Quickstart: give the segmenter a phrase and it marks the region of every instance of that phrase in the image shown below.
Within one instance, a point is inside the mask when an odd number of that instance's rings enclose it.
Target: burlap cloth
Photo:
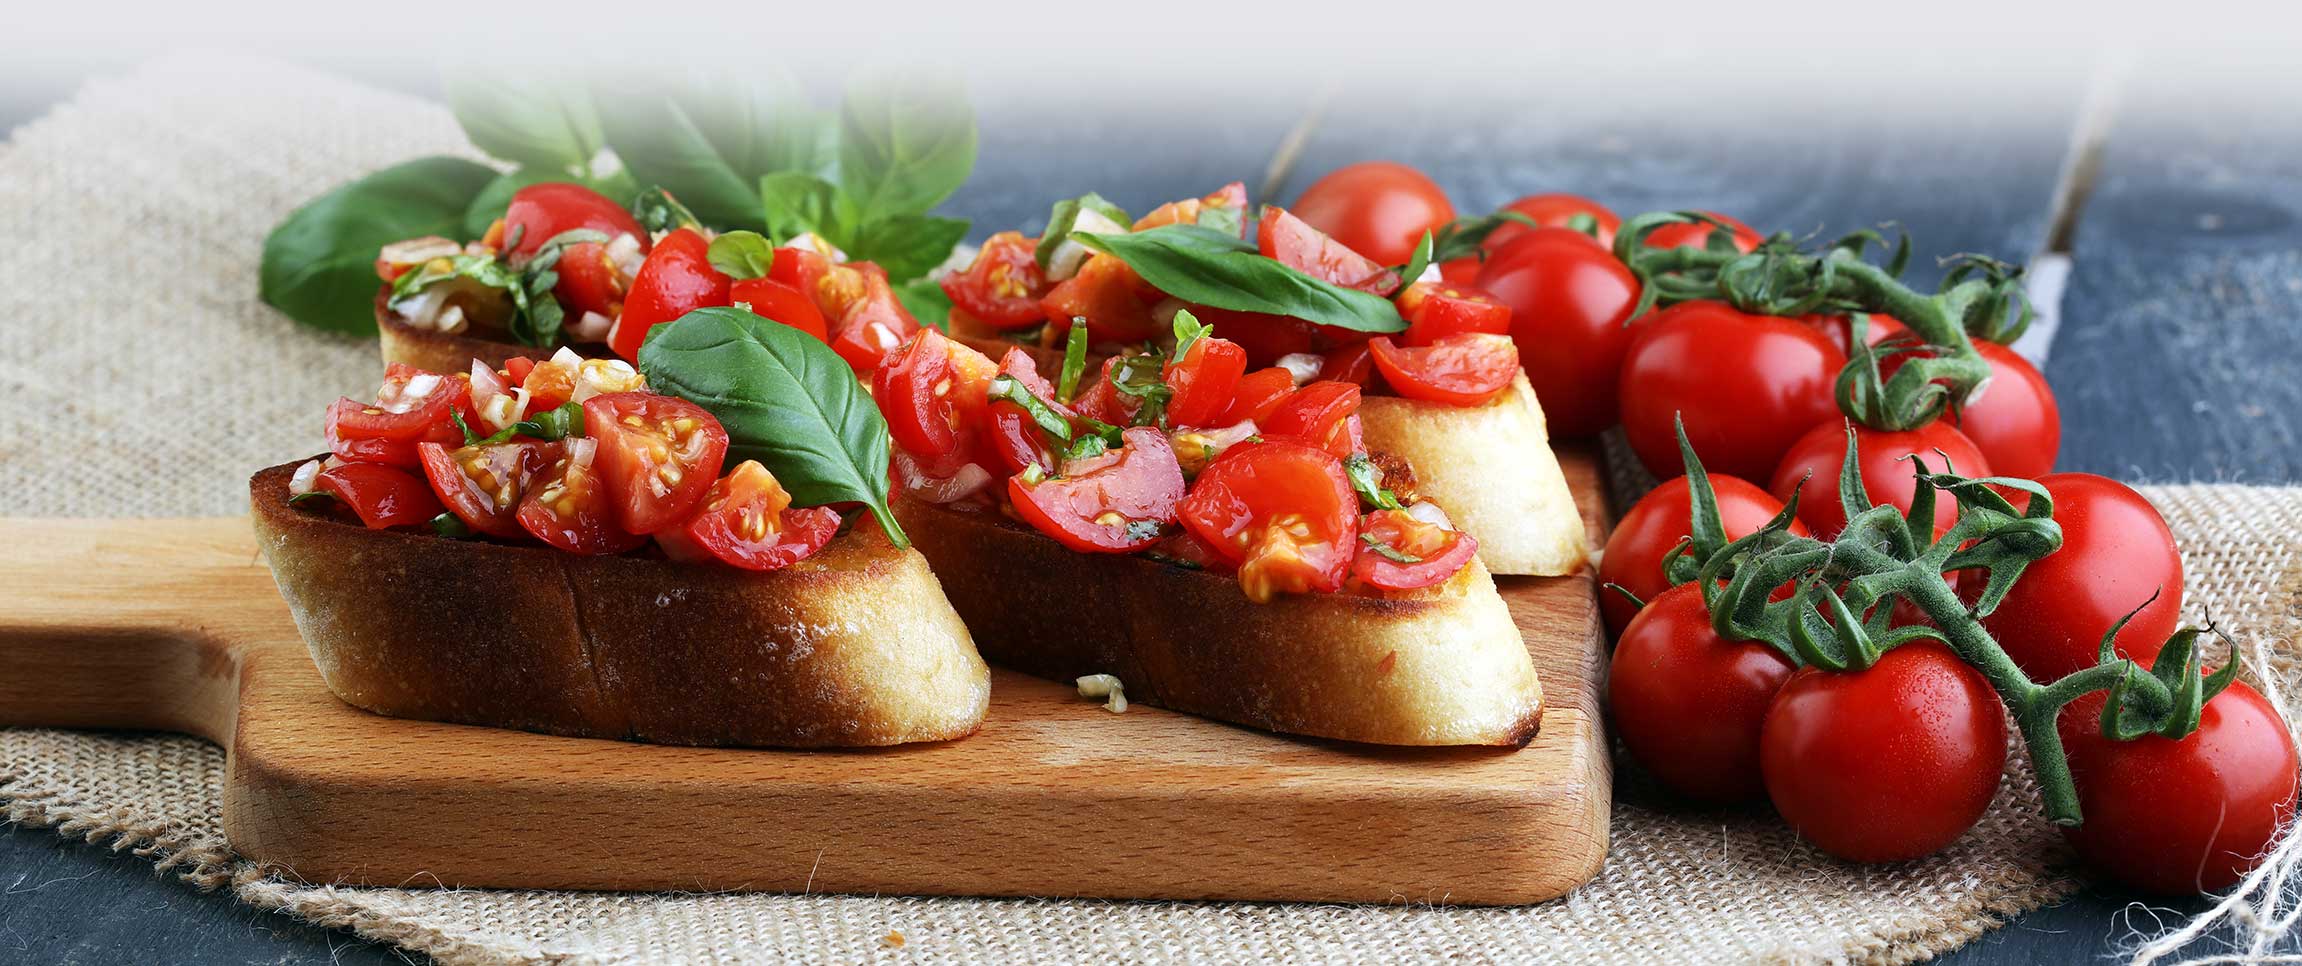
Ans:
[[[2076,887],[2060,839],[2041,823],[2026,766],[2014,765],[1994,810],[1956,846],[1928,860],[1880,868],[1839,864],[1805,847],[1767,814],[1687,814],[1646,808],[1634,778],[1619,790],[1609,865],[1588,887],[1543,906],[1505,909],[751,895],[638,895],[332,887],[283,879],[233,855],[219,828],[220,750],[186,737],[0,729],[0,793],[10,819],[144,854],[202,887],[230,888],[241,900],[460,962],[754,961],[1293,960],[1382,963],[1422,959],[1707,962],[1761,960],[1911,962],[1948,949]],[[422,153],[469,153],[443,108],[304,71],[228,58],[178,57],[92,87],[0,148],[0,237],[16,240],[0,274],[0,516],[164,516],[242,513],[247,471],[314,448],[322,407],[336,395],[369,391],[378,377],[374,343],[305,330],[256,301],[256,268],[264,232],[296,203],[357,174]],[[2293,641],[2302,546],[2302,491],[2210,485],[2150,488],[2186,551],[2191,616],[2212,615],[2254,641]]]

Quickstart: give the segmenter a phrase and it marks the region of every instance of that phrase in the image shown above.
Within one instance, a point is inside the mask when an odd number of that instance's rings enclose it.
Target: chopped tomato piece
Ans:
[[[1073,277],[1054,286],[1041,301],[1042,316],[1061,324],[1075,318],[1085,319],[1093,343],[1130,343],[1146,341],[1161,334],[1138,290],[1142,282],[1135,272],[1116,256],[1098,253],[1088,258]]]
[[[797,290],[817,301],[819,309],[823,309],[823,300],[818,290],[822,280],[830,274],[834,264],[827,256],[812,250],[788,247],[774,248],[768,275],[769,279]]]
[[[1183,527],[1166,537],[1147,552],[1158,559],[1210,573],[1227,576],[1236,574],[1237,565],[1187,527]]]
[[[532,415],[558,408],[568,402],[574,393],[577,370],[577,365],[555,359],[531,366],[520,386],[528,392],[526,414]]]
[[[1008,495],[1018,517],[1075,551],[1121,553],[1143,549],[1160,541],[1167,525],[1176,521],[1176,506],[1186,493],[1182,472],[1167,437],[1156,429],[1142,427],[1125,430],[1121,449],[1065,464],[1060,475],[1029,483],[1021,475],[1008,480]]]
[[[1374,294],[1388,296],[1401,283],[1397,273],[1349,248],[1281,208],[1266,205],[1258,229],[1258,249],[1262,254],[1324,281]]]
[[[1113,425],[1125,426],[1132,423],[1142,404],[1141,398],[1117,391],[1114,379],[1115,370],[1122,357],[1114,356],[1104,361],[1100,376],[1080,392],[1072,404],[1078,414]]]
[[[622,234],[634,235],[645,250],[651,237],[622,205],[587,187],[572,183],[548,182],[526,186],[514,193],[507,207],[503,223],[505,238],[516,231],[520,237],[507,254],[516,259],[530,257],[553,238],[567,231],[585,229],[601,232],[611,239]]]
[[[1209,209],[1229,209],[1238,213],[1237,231],[1243,238],[1248,222],[1245,214],[1247,195],[1242,182],[1233,182],[1202,198],[1180,200],[1162,205],[1135,222],[1131,229],[1136,232],[1173,224],[1199,224],[1203,213]]]
[[[1235,343],[1211,336],[1202,336],[1192,342],[1179,359],[1171,359],[1164,365],[1164,381],[1174,390],[1166,408],[1170,422],[1179,426],[1218,426],[1217,420],[1229,407],[1247,364],[1245,351]]]
[[[538,360],[522,356],[513,356],[506,359],[501,373],[511,383],[523,385],[529,374],[538,366]]]
[[[1357,342],[1327,350],[1322,356],[1323,360],[1317,379],[1321,381],[1336,381],[1366,387],[1372,383],[1373,367],[1369,342]]]
[[[656,325],[673,321],[698,308],[729,305],[732,279],[709,264],[707,240],[695,230],[683,228],[673,231],[658,242],[638,271],[610,333],[609,348],[626,360],[635,361],[648,332]]]
[[[1251,601],[1264,602],[1278,594],[1339,590],[1354,559],[1359,505],[1338,458],[1325,451],[1293,441],[1271,440],[1235,447],[1202,472],[1177,511],[1185,527],[1237,566],[1240,584]]]
[[[1254,420],[1259,424],[1294,391],[1293,376],[1287,369],[1272,367],[1247,373],[1239,379],[1230,405],[1216,421],[1217,425],[1233,425],[1246,420]]]
[[[1257,424],[1264,434],[1297,437],[1318,445],[1330,439],[1358,409],[1362,393],[1360,387],[1342,382],[1322,381],[1309,383],[1289,396]]]
[[[1477,543],[1469,534],[1422,521],[1401,510],[1380,510],[1366,514],[1360,521],[1361,544],[1353,565],[1353,577],[1369,586],[1388,591],[1413,590],[1444,583],[1475,557]]]
[[[1194,305],[1189,308],[1200,320],[1223,333],[1223,337],[1238,344],[1247,352],[1249,365],[1269,366],[1285,355],[1314,350],[1322,341],[1321,327],[1287,316],[1237,311]]]
[[[533,479],[514,516],[520,527],[553,547],[575,553],[605,554],[625,552],[643,545],[647,537],[625,530],[617,521],[616,502],[593,462],[601,448],[597,440],[570,436],[558,449],[556,459]]]
[[[314,491],[330,494],[351,509],[367,528],[374,529],[421,525],[443,512],[443,507],[426,482],[413,473],[399,467],[370,463],[346,463],[319,471],[313,481]]]
[[[733,281],[729,295],[731,304],[745,304],[756,315],[803,331],[820,341],[829,342],[827,323],[822,312],[814,300],[797,289],[769,278],[753,278]]]
[[[885,417],[894,442],[920,461],[924,472],[945,477],[968,461],[967,428],[976,424],[998,370],[991,360],[972,348],[929,329],[920,331],[879,366],[873,377],[873,398]]]
[[[829,271],[817,282],[815,293],[832,336],[831,347],[858,372],[871,372],[891,352],[920,330],[920,325],[896,297],[884,268],[868,262],[829,265]]]
[[[425,440],[452,446],[463,442],[462,432],[454,425],[452,414],[469,405],[469,382],[392,362],[374,403],[360,403],[345,396],[329,407],[324,434],[331,453],[349,462],[371,462],[413,468],[420,464],[417,445]]]
[[[1036,243],[1017,232],[1003,232],[988,239],[969,268],[947,275],[939,284],[952,301],[955,308],[994,328],[1016,328],[1039,324],[1047,317],[1039,302],[1048,293],[1048,284],[1035,256]]]
[[[984,413],[990,471],[1003,478],[1019,473],[1036,465],[1044,473],[1052,474],[1056,468],[1055,456],[1046,433],[1022,406],[1011,401],[1002,400],[991,403]],[[1030,353],[1020,348],[1012,348],[1003,356],[999,374],[1019,382],[1048,404],[1051,409],[1068,420],[1076,414],[1059,400],[1054,387],[1038,374],[1035,361]]]
[[[1426,347],[1396,347],[1387,336],[1372,340],[1375,364],[1393,390],[1403,397],[1462,406],[1478,406],[1490,401],[1509,387],[1518,369],[1517,347],[1507,335],[1468,333],[1447,336]]]
[[[730,438],[723,426],[709,411],[682,398],[644,392],[597,395],[583,403],[585,433],[598,444],[596,458],[586,461],[588,473],[604,483],[604,493],[611,502],[613,524],[622,531],[644,535],[670,528],[690,516],[721,469]]]
[[[711,485],[696,513],[680,526],[657,533],[655,538],[671,559],[692,562],[716,561],[755,571],[774,571],[809,557],[832,539],[841,524],[841,515],[830,507],[790,508],[791,496],[762,464],[746,459]]]
[[[587,242],[567,246],[553,267],[558,276],[553,292],[571,323],[586,312],[596,313],[611,320],[619,314],[625,295],[625,288],[605,244]]]
[[[1447,336],[1465,333],[1509,334],[1512,309],[1487,293],[1467,285],[1423,282],[1410,285],[1396,300],[1400,311],[1410,324],[1400,341],[1409,346],[1428,346]]]
[[[418,447],[426,477],[444,505],[473,530],[497,537],[520,538],[527,534],[514,517],[531,482],[558,459],[562,448],[561,442],[516,441],[451,449],[436,442],[424,441]]]

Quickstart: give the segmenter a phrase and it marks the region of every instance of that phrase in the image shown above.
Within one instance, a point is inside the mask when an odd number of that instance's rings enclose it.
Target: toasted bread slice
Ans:
[[[1389,599],[1342,594],[1285,595],[1263,605],[1248,601],[1235,580],[1132,555],[1081,554],[991,512],[967,512],[902,499],[896,509],[903,526],[936,570],[985,654],[992,662],[1058,681],[1099,673],[1118,676],[1128,699],[1278,732],[1390,745],[1524,745],[1537,730],[1543,694],[1527,649],[1487,570],[1474,562],[1447,584],[1413,598]]]
[[[283,595],[329,688],[344,701],[380,714],[568,735],[687,745],[815,747],[874,746],[963,738],[981,727],[990,691],[987,668],[920,553],[894,549],[876,527],[856,527],[801,563],[771,574],[629,556],[591,557],[546,548],[451,540],[420,533],[374,531],[286,505],[294,463],[259,471],[250,482],[255,529]]]
[[[387,307],[385,293],[379,293],[374,305],[382,357],[386,363],[396,362],[439,373],[466,372],[475,358],[499,370],[509,358],[524,357],[540,361],[550,358],[558,349],[503,342],[417,327]],[[606,357],[604,346],[580,346],[576,351],[588,357]]]
[[[1416,469],[1419,491],[1447,510],[1453,523],[1479,540],[1479,559],[1495,574],[1555,576],[1572,573],[1584,565],[1589,550],[1586,528],[1548,439],[1544,414],[1523,372],[1501,396],[1481,407],[1462,407],[1389,396],[1366,396],[1359,410],[1367,449],[1403,458]]]

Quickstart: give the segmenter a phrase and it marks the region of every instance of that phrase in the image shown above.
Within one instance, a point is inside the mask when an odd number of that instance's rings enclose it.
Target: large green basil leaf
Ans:
[[[554,172],[561,178],[588,173],[591,160],[599,153],[604,142],[600,122],[590,96],[583,84],[532,71],[465,68],[448,72],[444,88],[451,109],[473,144],[493,156],[519,165]]]
[[[761,178],[759,188],[768,234],[779,242],[786,242],[802,233],[812,233],[845,250],[858,217],[850,200],[828,181],[807,172],[791,171],[767,174]]]
[[[902,282],[920,278],[949,258],[956,245],[964,238],[969,227],[968,220],[922,215],[894,215],[865,223],[845,248],[852,257],[873,262],[885,269],[893,281]]]
[[[786,73],[746,64],[741,68],[692,68],[684,75],[638,81],[628,88],[599,94],[598,109],[606,139],[636,183],[659,186],[672,192],[706,224],[718,228],[765,229],[758,192],[760,176],[775,171],[818,170],[822,122],[806,105],[796,82]]]
[[[1178,225],[1125,234],[1080,233],[1071,236],[1090,248],[1120,257],[1150,285],[1182,301],[1225,309],[1288,316],[1319,324],[1359,331],[1385,333],[1402,331],[1408,326],[1389,299],[1325,282],[1258,253],[1236,236],[1195,226]]]
[[[487,166],[460,158],[428,157],[396,165],[334,189],[296,209],[266,237],[259,277],[259,297],[301,323],[360,335],[374,333],[372,302],[379,284],[372,265],[382,245],[428,235],[462,237],[465,215],[473,200],[498,174]]]
[[[639,354],[639,367],[652,389],[692,401],[713,413],[728,431],[730,460],[757,459],[773,473],[801,507],[853,501],[867,505],[896,546],[909,546],[889,507],[889,441],[887,425],[851,368],[825,344],[798,330],[737,308],[701,308],[651,331]]]
[[[937,281],[923,277],[892,286],[894,293],[905,309],[921,324],[931,326],[943,332],[949,333],[949,318],[954,303]]]
[[[849,86],[842,103],[838,177],[867,221],[894,215],[925,213],[965,183],[976,157],[978,133],[963,88],[955,79],[919,73],[865,73]]]

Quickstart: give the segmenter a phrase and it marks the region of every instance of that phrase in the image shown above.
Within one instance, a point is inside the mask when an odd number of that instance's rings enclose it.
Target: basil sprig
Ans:
[[[1040,430],[1060,441],[1069,442],[1072,438],[1072,429],[1068,420],[1019,380],[1003,375],[994,380],[989,389],[988,400],[1012,402],[1024,409]]]
[[[1057,388],[1059,399],[1067,404],[1074,399],[1081,379],[1085,372],[1089,337],[1085,318],[1074,317],[1067,337],[1064,359]]]
[[[462,236],[465,209],[497,173],[484,165],[458,158],[429,157],[403,163],[331,190],[294,211],[265,238],[259,277],[259,298],[303,324],[348,333],[374,333],[373,301],[378,285],[373,263],[383,245],[429,235]]]
[[[1093,212],[1110,221],[1121,230],[1127,229],[1134,221],[1125,210],[1093,191],[1079,197],[1058,201],[1052,206],[1047,226],[1034,251],[1035,260],[1043,271],[1049,267],[1053,254],[1077,227],[1077,222],[1082,212]]]
[[[652,390],[694,401],[718,418],[729,434],[728,459],[756,459],[768,468],[801,507],[856,501],[868,507],[892,542],[900,548],[910,544],[889,508],[889,442],[887,425],[850,368],[834,351],[810,335],[739,308],[701,308],[651,331],[639,354],[639,368]]]
[[[1309,322],[1362,332],[1389,333],[1406,330],[1407,324],[1390,301],[1381,296],[1333,285],[1256,252],[1252,245],[1235,236],[1195,225],[1173,225],[1125,234],[1080,233],[1073,236],[1089,248],[1119,257],[1150,285],[1181,301],[1224,309],[1295,317]]]
[[[1383,471],[1365,453],[1355,453],[1345,460],[1346,476],[1364,504],[1376,509],[1391,510],[1401,510],[1403,506],[1394,493],[1382,486]]]
[[[737,230],[722,234],[712,239],[707,248],[707,259],[716,270],[738,280],[759,278],[767,276],[773,263],[773,246],[763,235],[747,230]]]

